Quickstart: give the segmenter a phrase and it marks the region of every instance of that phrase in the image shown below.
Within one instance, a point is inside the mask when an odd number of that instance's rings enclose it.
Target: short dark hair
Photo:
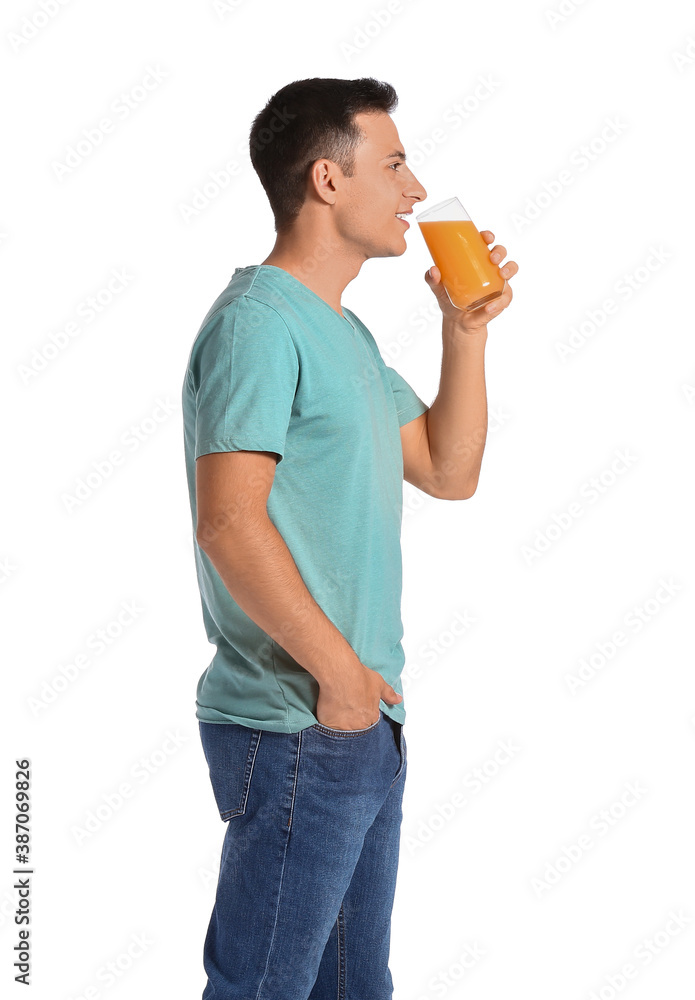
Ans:
[[[255,118],[250,131],[249,142],[251,162],[268,197],[275,219],[275,232],[287,231],[297,217],[305,200],[307,179],[312,165],[318,159],[325,158],[335,162],[346,176],[353,176],[356,148],[366,136],[354,121],[355,114],[383,112],[390,114],[398,105],[398,97],[393,86],[370,77],[356,79],[314,78],[295,81],[277,91]]]

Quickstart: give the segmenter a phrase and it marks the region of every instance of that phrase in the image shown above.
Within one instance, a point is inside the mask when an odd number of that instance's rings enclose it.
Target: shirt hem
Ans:
[[[196,717],[198,721],[213,724],[235,724],[255,729],[293,734],[319,723],[315,716],[311,716],[312,721],[304,723],[297,720],[289,720],[285,724],[279,720],[275,723],[265,720],[254,719],[244,716],[229,715],[214,709],[201,710],[200,706],[196,706]],[[401,702],[398,706],[390,706],[380,702],[380,709],[393,720],[402,725],[405,720],[406,714]],[[202,716],[201,711],[211,712],[223,718],[207,718]]]
[[[430,407],[423,403],[416,403],[414,402],[403,410],[397,412],[399,427],[403,426],[423,413],[427,412]]]
[[[196,446],[194,458],[196,459],[206,454],[224,452],[249,451],[255,451],[270,452],[279,456],[279,460],[283,459],[284,449],[276,444],[270,445],[266,443],[252,442],[240,442],[237,438],[235,441],[227,440],[214,440],[200,443]]]

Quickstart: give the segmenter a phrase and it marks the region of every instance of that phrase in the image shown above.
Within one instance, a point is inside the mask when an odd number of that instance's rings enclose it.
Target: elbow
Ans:
[[[231,528],[231,523],[228,517],[217,517],[200,518],[196,528],[195,536],[198,547],[206,553],[218,543],[223,536],[227,536]]]
[[[200,519],[197,526],[195,537],[199,548],[209,554],[214,549],[227,543],[231,536],[238,536],[240,525],[237,516],[232,517],[228,512],[220,512],[214,516],[210,516]]]
[[[474,483],[467,484],[466,489],[454,491],[443,491],[437,494],[437,498],[445,500],[466,500],[471,498],[475,493],[478,485],[477,480]]]
[[[425,484],[420,487],[438,499],[451,500],[469,500],[475,493],[478,485],[480,466],[472,467],[467,463],[467,468],[462,468],[460,463],[452,461],[445,461],[441,466],[431,468]]]
[[[195,535],[196,542],[199,549],[209,555],[211,550],[214,546],[215,537],[211,537],[210,533],[202,532]]]
[[[474,494],[477,488],[478,480],[470,481],[463,487],[459,485],[449,485],[445,482],[442,482],[440,477],[433,475],[426,479],[420,480],[413,478],[407,480],[423,492],[436,499],[449,500],[463,500],[471,498]]]
[[[470,499],[475,493],[477,489],[478,483],[477,477],[473,482],[469,483],[467,490],[463,493],[460,499]]]
[[[201,550],[206,551],[210,544],[212,540],[209,533],[202,531],[196,533],[195,537],[197,545]]]

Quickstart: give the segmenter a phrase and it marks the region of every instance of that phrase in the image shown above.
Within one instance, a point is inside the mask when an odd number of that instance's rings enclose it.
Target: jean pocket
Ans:
[[[404,728],[403,724],[398,723],[399,764],[396,774],[392,780],[391,787],[394,785],[406,768],[407,764],[407,749],[404,732]]]
[[[233,723],[209,723],[199,719],[200,735],[204,753],[208,766],[212,789],[221,819],[226,822],[233,817],[242,815],[246,809],[253,771],[262,731]]]
[[[343,730],[331,728],[319,723],[314,724],[311,728],[329,736],[340,737],[356,737],[369,732],[376,728],[382,720],[382,711],[380,710],[378,719],[368,727],[362,729],[348,730]]]

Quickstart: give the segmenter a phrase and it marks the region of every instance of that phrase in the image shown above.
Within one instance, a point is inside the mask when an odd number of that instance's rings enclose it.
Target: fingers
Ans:
[[[503,266],[501,262],[507,254],[507,249],[502,245],[495,245],[490,252],[490,261],[494,264],[500,265],[499,270],[503,278],[508,279],[517,273],[519,269],[518,264],[512,260],[506,262]],[[437,284],[441,281],[441,274],[435,264],[425,274],[426,280],[430,280]],[[480,232],[486,243],[491,243],[494,239],[494,234],[490,231],[485,230]]]
[[[507,249],[502,245],[495,245],[490,252],[490,259],[493,264],[499,264],[503,260],[507,253]],[[508,261],[503,267],[500,267],[500,271],[503,277],[509,278],[518,272],[518,266],[516,262],[512,261]],[[487,230],[482,230],[481,235],[486,243],[491,244],[494,240],[494,232]]]
[[[494,316],[498,314],[508,307],[512,299],[513,294],[511,288],[505,282],[505,288],[500,296],[485,306],[485,314],[488,316]]]
[[[402,699],[402,695],[398,694],[388,683],[384,682],[384,687],[382,688],[381,697],[387,704],[398,704]]]
[[[490,259],[493,264],[499,264],[507,254],[506,248],[501,245],[496,245],[490,252]],[[499,268],[502,276],[506,279],[510,278],[518,272],[518,264],[514,261],[509,261]]]

